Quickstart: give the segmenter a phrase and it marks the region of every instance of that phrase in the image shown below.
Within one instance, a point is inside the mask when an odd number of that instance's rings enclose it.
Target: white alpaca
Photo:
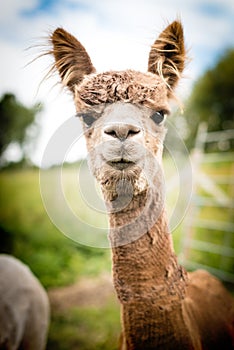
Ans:
[[[20,261],[13,257],[5,254],[0,254],[0,349],[9,350],[23,349],[24,350],[45,350],[50,315],[49,300],[46,292],[40,283],[27,266]]]

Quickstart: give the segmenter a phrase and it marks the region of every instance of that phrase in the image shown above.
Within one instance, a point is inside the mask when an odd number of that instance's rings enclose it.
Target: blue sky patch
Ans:
[[[204,3],[206,2],[195,5],[195,7],[198,11],[204,15],[211,17],[219,17],[227,15],[227,9],[220,3]]]
[[[38,2],[36,6],[32,9],[28,10],[23,10],[21,13],[22,16],[29,17],[38,16],[44,14],[54,14],[58,12],[59,8],[64,7],[67,9],[74,10],[87,10],[89,7],[84,3],[86,2],[78,1],[75,2],[71,0],[38,0]]]

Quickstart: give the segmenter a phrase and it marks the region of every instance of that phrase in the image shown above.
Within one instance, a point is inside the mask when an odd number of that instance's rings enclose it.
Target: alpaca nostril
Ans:
[[[130,137],[132,137],[140,133],[141,132],[141,128],[137,126],[126,124],[113,124],[115,125],[111,125],[107,126],[104,130],[104,133],[114,138],[118,138],[119,140],[123,141]]]
[[[108,129],[109,130],[104,130],[104,133],[115,138],[117,138],[117,134],[115,130],[111,129],[110,130]]]

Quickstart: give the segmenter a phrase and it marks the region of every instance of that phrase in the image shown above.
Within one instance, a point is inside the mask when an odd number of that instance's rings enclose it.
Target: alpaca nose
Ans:
[[[112,124],[105,127],[104,132],[107,135],[114,138],[118,138],[120,141],[124,141],[128,138],[133,137],[140,134],[142,130],[141,129],[139,126],[137,126],[129,124],[124,124],[115,123],[117,124]]]

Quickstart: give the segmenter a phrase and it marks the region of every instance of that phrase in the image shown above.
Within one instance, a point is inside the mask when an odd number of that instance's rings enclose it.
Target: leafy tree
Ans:
[[[36,105],[31,108],[26,107],[18,101],[14,95],[10,93],[5,93],[0,101],[0,156],[1,158],[4,152],[11,143],[16,142],[22,147],[27,140],[27,130],[29,126],[34,124],[36,115],[41,109],[40,104]]]
[[[234,49],[229,49],[221,58],[213,68],[208,70],[195,84],[195,85],[187,104],[185,113],[188,125],[189,135],[187,142],[189,147],[193,146],[194,139],[196,135],[198,126],[201,121],[206,121],[208,124],[208,131],[216,131],[228,129],[234,129]]]

